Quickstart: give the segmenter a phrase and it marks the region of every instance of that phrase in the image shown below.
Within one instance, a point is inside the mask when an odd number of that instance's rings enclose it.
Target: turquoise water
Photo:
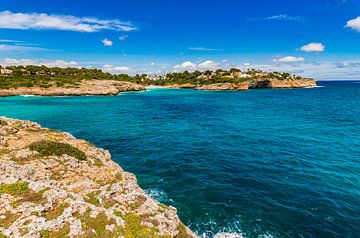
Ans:
[[[45,126],[66,131],[111,151],[114,160],[127,170],[136,174],[140,184],[150,195],[163,202],[177,207],[182,220],[201,236],[211,237],[222,232],[243,237],[360,237],[360,84],[355,82],[320,82],[321,87],[313,89],[275,90],[256,90],[241,92],[209,92],[186,90],[159,89],[136,93],[128,93],[115,97],[12,97],[0,99],[0,115],[16,118],[34,120]]]

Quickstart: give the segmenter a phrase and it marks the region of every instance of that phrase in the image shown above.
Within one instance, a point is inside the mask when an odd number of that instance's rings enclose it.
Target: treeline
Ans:
[[[239,83],[250,80],[262,78],[289,79],[301,79],[301,77],[287,73],[277,72],[265,72],[258,70],[248,70],[243,72],[239,69],[234,68],[229,70],[225,70],[219,69],[215,71],[208,70],[203,72],[199,71],[189,72],[189,71],[169,73],[165,75],[156,75],[139,74],[132,76],[125,74],[114,75],[103,71],[99,69],[79,68],[65,68],[27,65],[29,66],[16,66],[6,67],[7,71],[0,80],[0,88],[34,87],[35,86],[46,88],[53,86],[60,87],[76,87],[81,80],[115,80],[131,82],[144,85],[157,85],[162,86],[176,84],[192,84],[203,85],[217,83],[225,83],[230,82],[235,83]],[[3,69],[0,65],[0,69]]]

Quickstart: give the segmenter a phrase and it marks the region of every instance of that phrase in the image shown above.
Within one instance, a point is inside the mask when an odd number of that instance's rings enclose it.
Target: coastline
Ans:
[[[0,168],[0,227],[0,235],[7,237],[52,237],[58,235],[72,237],[86,236],[97,237],[144,237],[148,238],[165,237],[181,237],[196,238],[195,234],[182,223],[178,217],[176,208],[162,204],[148,196],[138,185],[135,175],[128,173],[112,160],[109,151],[98,148],[86,141],[77,139],[70,134],[45,128],[33,122],[0,117],[0,149],[1,153]]]
[[[237,91],[257,89],[279,89],[302,88],[314,88],[318,86],[316,80],[310,79],[283,80],[274,79],[268,78],[270,79],[263,79],[251,80],[240,83],[229,83],[231,82],[223,83],[219,83],[203,85],[187,84],[175,84],[162,86],[152,85],[145,86],[146,89],[163,88],[189,89],[208,91]]]
[[[83,80],[76,87],[72,86],[64,87],[51,87],[47,88],[33,87],[21,87],[9,89],[0,89],[0,97],[13,96],[29,95],[34,96],[90,96],[88,95],[97,96],[115,96],[122,92],[135,91],[146,91],[145,87],[141,85],[128,82],[119,81],[111,80]]]
[[[184,89],[189,89],[207,91],[239,91],[257,89],[279,89],[302,88],[312,88],[317,86],[316,81],[311,79],[301,79],[281,80],[268,78],[270,79],[261,79],[245,81],[240,83],[233,83],[229,82],[223,83],[218,83],[199,85],[189,83],[185,84],[174,84],[162,86],[156,85],[142,85],[128,82],[111,80],[83,80],[77,86],[41,88],[39,87],[22,87],[7,89],[0,89],[0,97],[15,96],[115,96],[123,92],[145,91],[151,89],[165,88]]]

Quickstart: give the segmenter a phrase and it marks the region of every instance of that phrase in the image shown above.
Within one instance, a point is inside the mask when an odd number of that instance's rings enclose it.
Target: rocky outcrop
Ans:
[[[202,85],[186,84],[176,84],[165,86],[165,88],[172,88],[193,89],[211,91],[236,91],[252,89],[269,88],[275,89],[288,88],[309,88],[314,87],[317,85],[315,80],[311,79],[286,79],[284,80],[268,78],[260,79],[251,80],[240,83],[233,83],[229,82],[225,83],[207,84]]]
[[[317,85],[315,80],[311,79],[284,79],[286,80],[274,79],[269,78],[267,79],[260,79],[248,81],[248,85],[249,89],[264,88],[292,88],[307,88],[314,87]]]
[[[238,90],[246,90],[248,89],[248,85],[245,83],[237,83],[239,84],[233,83],[217,83],[219,84],[215,84],[203,85],[195,88],[199,90],[216,91],[220,91],[233,90],[231,91]]]
[[[0,89],[0,96],[7,96],[28,95],[51,96],[71,96],[94,95],[117,95],[121,92],[132,91],[141,91],[146,90],[144,86],[137,84],[112,80],[83,80],[77,85],[70,85],[66,87],[57,87],[53,86],[48,88],[32,87],[22,87],[11,89]]]
[[[89,142],[75,138],[70,134],[44,128],[33,122],[16,120],[0,117],[0,237],[118,237],[131,238],[142,237],[146,238],[167,237],[196,237],[193,233],[180,222],[176,209],[165,205],[147,196],[139,186],[134,175],[126,172],[117,164],[112,161],[108,151],[97,148]]]

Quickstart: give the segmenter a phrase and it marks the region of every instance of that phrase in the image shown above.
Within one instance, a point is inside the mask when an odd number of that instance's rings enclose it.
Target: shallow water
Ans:
[[[276,90],[255,90],[240,92],[210,92],[169,89],[154,89],[147,92],[127,93],[114,97],[12,97],[0,99],[0,115],[22,119],[34,120],[47,127],[67,131],[109,150],[116,161],[126,170],[136,174],[140,184],[151,196],[165,203],[177,207],[182,220],[201,236],[208,237],[255,237],[360,237],[360,84],[355,82],[319,82],[322,87],[311,89]]]

